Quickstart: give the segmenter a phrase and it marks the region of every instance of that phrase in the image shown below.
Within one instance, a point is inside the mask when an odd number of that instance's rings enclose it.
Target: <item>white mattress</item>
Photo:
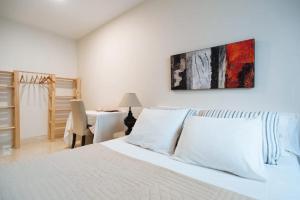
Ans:
[[[176,172],[210,184],[211,184],[251,197],[259,199],[287,199],[291,200],[296,199],[300,199],[300,167],[297,158],[291,154],[285,156],[281,158],[277,166],[266,165],[267,169],[268,177],[266,182],[260,182],[243,178],[227,173],[215,170],[188,164],[177,161],[168,156],[164,155],[129,144],[124,141],[125,137],[104,142],[102,144],[114,150],[134,158],[152,163],[153,164],[169,169]]]

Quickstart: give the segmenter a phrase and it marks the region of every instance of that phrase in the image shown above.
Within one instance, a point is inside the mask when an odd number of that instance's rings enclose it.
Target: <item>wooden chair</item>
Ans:
[[[73,122],[73,129],[72,148],[76,147],[75,146],[76,140],[76,135],[82,136],[81,137],[81,146],[84,146],[85,144],[87,134],[88,136],[92,136],[92,134],[89,128],[90,126],[88,124],[86,112],[83,101],[79,100],[71,100],[71,107]]]

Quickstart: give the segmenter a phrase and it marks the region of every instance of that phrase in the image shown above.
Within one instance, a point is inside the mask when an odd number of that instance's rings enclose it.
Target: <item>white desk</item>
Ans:
[[[88,124],[92,125],[91,129],[94,135],[93,143],[96,143],[108,140],[113,139],[113,134],[117,132],[122,131],[125,129],[123,120],[126,116],[126,112],[104,112],[90,111],[86,111],[86,112],[88,119]],[[72,114],[70,113],[67,121],[64,135],[64,139],[65,143],[71,146],[72,140],[72,129],[73,125]]]

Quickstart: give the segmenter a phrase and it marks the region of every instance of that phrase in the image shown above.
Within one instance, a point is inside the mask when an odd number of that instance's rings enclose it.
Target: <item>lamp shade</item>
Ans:
[[[140,107],[141,105],[141,104],[137,97],[135,93],[125,93],[119,105],[121,107]]]

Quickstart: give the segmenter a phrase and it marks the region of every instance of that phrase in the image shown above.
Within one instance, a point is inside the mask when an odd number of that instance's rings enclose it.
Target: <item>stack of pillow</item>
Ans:
[[[299,131],[300,129],[299,116],[287,114],[281,115],[275,112],[248,112],[221,110],[205,110],[199,111],[192,109],[170,108],[145,108],[140,115],[131,133],[127,139],[127,142],[160,153],[170,155],[175,159],[188,163],[224,171],[243,177],[262,181],[266,179],[265,168],[265,164],[277,164],[279,158],[282,153],[287,150],[300,156],[300,136]]]

